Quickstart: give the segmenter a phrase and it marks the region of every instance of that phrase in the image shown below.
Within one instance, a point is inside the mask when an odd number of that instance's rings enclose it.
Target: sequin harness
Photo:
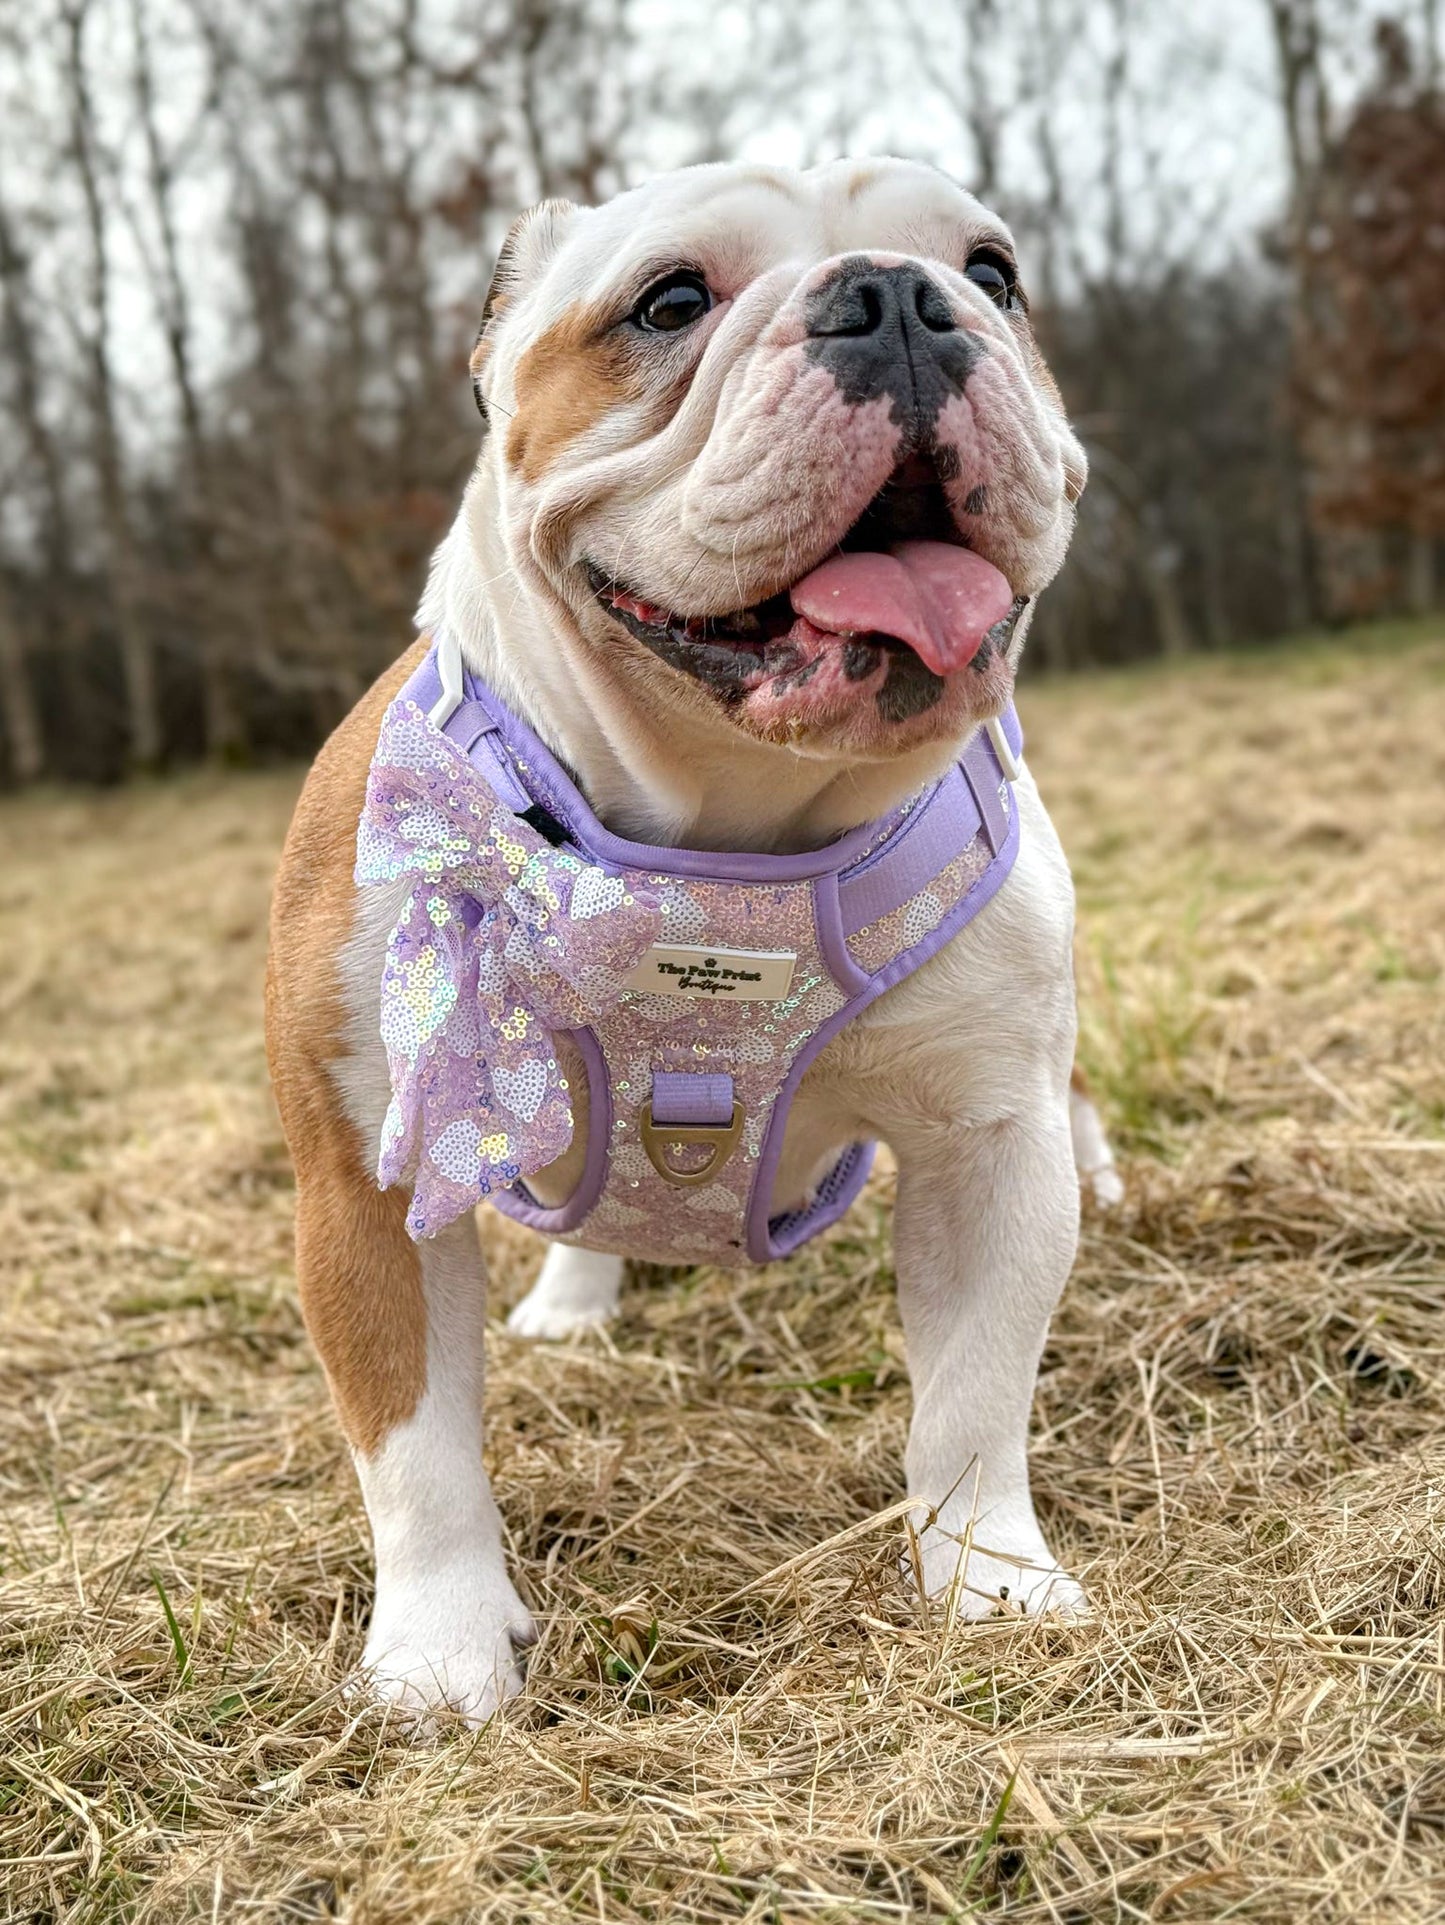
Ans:
[[[813,852],[792,855],[719,853],[644,846],[609,833],[544,743],[464,666],[455,640],[441,635],[386,710],[358,834],[357,883],[392,887],[399,905],[383,968],[380,1017],[393,1091],[379,1146],[378,1183],[411,1182],[410,1234],[426,1238],[486,1197],[507,1215],[554,1238],[652,1261],[737,1266],[784,1256],[841,1216],[865,1182],[875,1145],[852,1143],[799,1207],[773,1215],[771,1198],[791,1102],[810,1063],[849,1020],[931,957],[987,904],[1013,866],[1019,837],[1012,792],[1022,741],[1014,710],[977,732],[954,767],[907,804]],[[568,1149],[574,1132],[568,1080],[555,1039],[567,1035],[588,1079],[585,1156],[574,1192],[556,1208],[543,1205],[525,1181]]]

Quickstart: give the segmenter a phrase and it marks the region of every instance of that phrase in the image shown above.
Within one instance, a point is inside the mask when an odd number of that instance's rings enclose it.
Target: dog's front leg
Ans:
[[[927,1592],[941,1593],[958,1579],[958,1610],[973,1618],[1003,1607],[1076,1614],[1085,1607],[1081,1587],[1057,1567],[1034,1516],[1027,1462],[1027,1432],[1036,1372],[1050,1316],[1073,1264],[1078,1227],[1078,1193],[1063,1096],[1026,1116],[974,1127],[926,1123],[894,1140],[900,1168],[895,1233],[899,1296],[915,1404],[906,1457],[908,1489],[938,1513],[919,1541]]]
[[[471,1215],[417,1246],[405,1231],[406,1198],[398,1192],[379,1193],[339,1131],[299,1162],[297,1259],[303,1313],[324,1365],[357,1468],[375,1543],[376,1599],[362,1663],[365,1686],[401,1706],[412,1721],[423,1726],[431,1709],[448,1704],[475,1725],[520,1686],[518,1648],[533,1636],[529,1615],[508,1577],[503,1556],[500,1519],[482,1460],[484,1270]]]

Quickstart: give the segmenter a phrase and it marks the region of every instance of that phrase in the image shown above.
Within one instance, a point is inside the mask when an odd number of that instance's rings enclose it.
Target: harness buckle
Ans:
[[[721,1125],[654,1123],[652,1100],[642,1102],[639,1113],[640,1133],[644,1150],[657,1173],[676,1187],[690,1187],[713,1181],[731,1157],[741,1136],[745,1112],[742,1104],[734,1100],[730,1122]],[[667,1149],[710,1145],[712,1153],[699,1169],[679,1170],[667,1161]]]
[[[435,636],[435,664],[443,693],[430,709],[428,719],[441,731],[465,699],[465,667],[459,641],[448,629],[440,629]]]
[[[1023,760],[1014,753],[1001,719],[997,717],[991,717],[985,723],[985,729],[1004,774],[1011,783],[1017,782],[1023,771]]]

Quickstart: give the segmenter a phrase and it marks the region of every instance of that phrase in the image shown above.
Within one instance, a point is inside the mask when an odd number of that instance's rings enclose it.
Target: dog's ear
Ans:
[[[564,199],[550,199],[525,212],[513,223],[501,247],[483,310],[478,334],[469,362],[472,390],[484,422],[489,417],[480,381],[490,347],[489,334],[494,321],[540,274],[556,250],[562,236],[578,210],[575,204]]]

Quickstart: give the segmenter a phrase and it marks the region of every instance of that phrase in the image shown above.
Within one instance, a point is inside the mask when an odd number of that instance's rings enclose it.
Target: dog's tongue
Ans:
[[[1002,573],[970,550],[946,542],[902,542],[886,552],[848,552],[825,561],[791,589],[791,608],[818,629],[836,634],[884,633],[910,646],[931,670],[942,677],[965,666],[974,657],[989,629],[1006,616],[1016,597]]]

